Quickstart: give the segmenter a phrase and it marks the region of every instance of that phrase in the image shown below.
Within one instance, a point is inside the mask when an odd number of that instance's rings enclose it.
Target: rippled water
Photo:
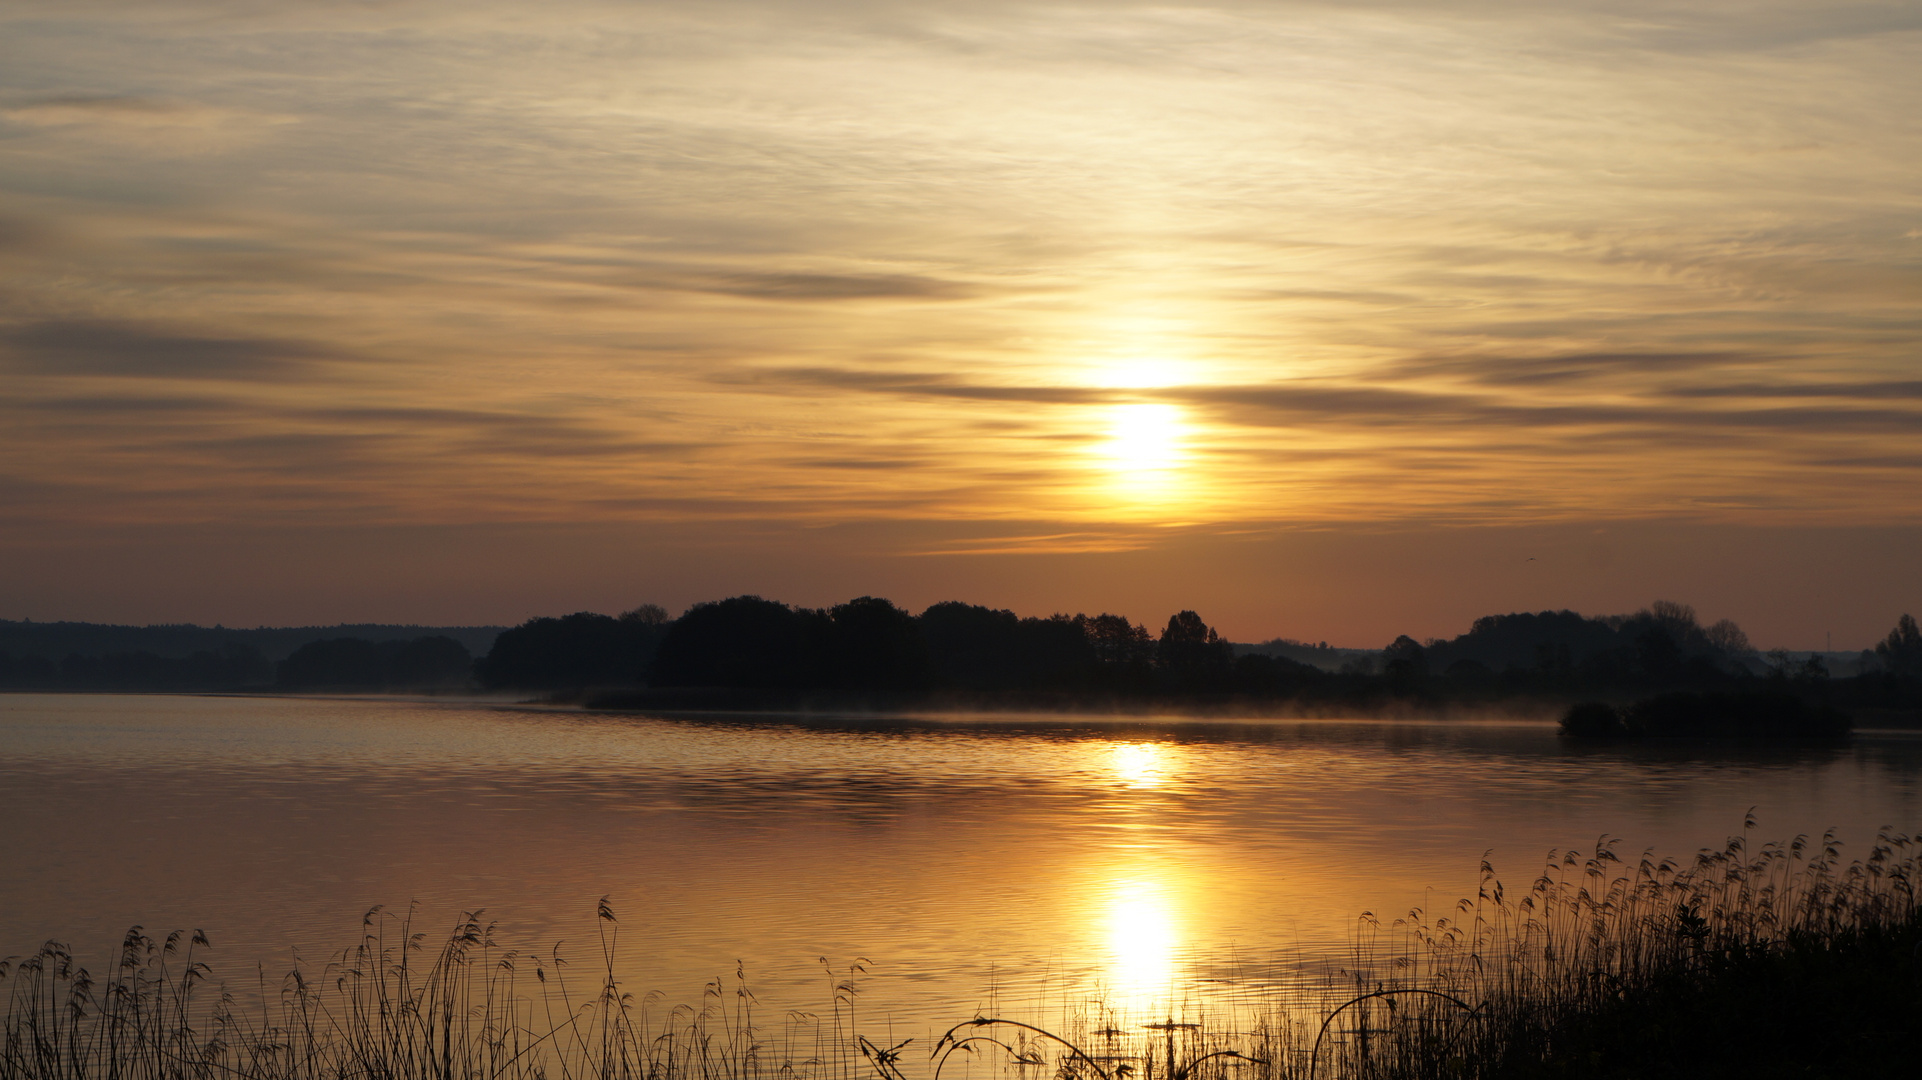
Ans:
[[[882,720],[810,716],[698,719],[586,714],[467,703],[197,697],[1,695],[0,713],[0,956],[57,937],[103,959],[127,926],[205,929],[215,942],[217,971],[233,980],[286,968],[296,948],[309,963],[353,942],[365,909],[383,903],[438,932],[465,909],[486,907],[504,941],[586,957],[595,933],[594,902],[606,894],[620,917],[625,981],[685,1001],[741,961],[764,1004],[810,1008],[828,998],[821,965],[871,959],[862,1004],[909,1027],[968,1016],[990,1001],[1039,1003],[1095,990],[1148,1009],[1234,963],[1246,969],[1340,954],[1363,910],[1389,917],[1472,894],[1485,850],[1508,880],[1525,885],[1551,848],[1592,847],[1601,833],[1671,856],[1722,843],[1755,806],[1758,840],[1834,828],[1859,852],[1878,826],[1922,825],[1922,738],[1868,732],[1842,748],[1715,750],[1686,747],[1569,748],[1545,724],[1310,721],[1221,724],[1047,717]]]

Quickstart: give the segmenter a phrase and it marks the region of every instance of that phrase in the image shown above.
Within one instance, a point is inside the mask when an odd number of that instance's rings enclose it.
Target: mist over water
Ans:
[[[1591,848],[1602,833],[1623,838],[1619,851],[1682,857],[1723,842],[1754,806],[1757,842],[1834,828],[1857,857],[1879,825],[1912,832],[1922,821],[1922,737],[1871,732],[1825,748],[1568,747],[1548,724],[1287,721],[1221,723],[1047,716],[992,718],[780,716],[685,718],[585,714],[471,702],[10,695],[0,707],[0,955],[25,952],[53,937],[104,963],[126,927],[206,929],[217,977],[251,985],[261,964],[271,985],[298,954],[312,966],[353,943],[368,907],[419,908],[415,929],[435,937],[463,911],[486,907],[504,945],[592,960],[597,898],[608,895],[622,925],[620,964],[627,989],[689,1002],[740,962],[765,1009],[821,1008],[829,998],[821,957],[838,969],[860,956],[872,961],[858,1002],[869,1018],[907,1036],[991,1008],[1043,1012],[1097,992],[1139,1014],[1344,953],[1365,910],[1387,923],[1416,905],[1438,913],[1473,891],[1484,851],[1514,891],[1527,886],[1551,848]]]

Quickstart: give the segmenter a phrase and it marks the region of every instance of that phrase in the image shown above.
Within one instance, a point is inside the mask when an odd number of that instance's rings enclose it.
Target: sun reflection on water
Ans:
[[[1174,990],[1183,933],[1177,881],[1158,868],[1143,867],[1139,860],[1155,845],[1150,836],[1163,808],[1160,796],[1126,797],[1112,804],[1122,865],[1108,870],[1105,883],[1095,889],[1097,925],[1105,925],[1107,955],[1102,979],[1111,1004],[1125,1010],[1150,1009]],[[1106,763],[1114,784],[1123,791],[1147,793],[1162,791],[1177,777],[1180,748],[1167,742],[1119,741],[1106,745]]]
[[[1152,743],[1122,743],[1114,746],[1112,752],[1112,767],[1116,776],[1124,787],[1131,789],[1156,789],[1166,785],[1169,755],[1165,745]]]
[[[1177,908],[1167,884],[1144,876],[1117,879],[1108,889],[1106,916],[1108,935],[1109,968],[1106,976],[1114,1004],[1140,1008],[1173,989],[1181,934]]]

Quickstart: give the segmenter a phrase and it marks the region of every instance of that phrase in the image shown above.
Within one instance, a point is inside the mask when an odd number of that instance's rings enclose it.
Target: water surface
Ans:
[[[1146,1011],[1211,985],[1204,980],[1341,955],[1365,910],[1387,922],[1417,906],[1437,911],[1473,891],[1485,851],[1512,887],[1525,887],[1551,849],[1592,848],[1602,834],[1623,838],[1620,851],[1683,855],[1723,842],[1755,807],[1757,840],[1833,829],[1859,854],[1880,825],[1909,831],[1921,820],[1922,738],[1873,732],[1832,748],[1568,747],[1544,724],[1293,721],[1214,723],[1043,717],[984,720],[803,717],[702,718],[596,715],[467,702],[139,696],[0,696],[0,955],[29,951],[50,936],[103,960],[126,927],[206,929],[221,974],[248,979],[352,944],[366,909],[382,903],[438,932],[464,910],[486,908],[507,943],[588,958],[603,894],[621,918],[623,980],[686,1001],[741,962],[764,1004],[813,1008],[828,997],[822,965],[870,959],[861,1003],[910,1030],[991,1007],[1040,1007],[1095,990]]]

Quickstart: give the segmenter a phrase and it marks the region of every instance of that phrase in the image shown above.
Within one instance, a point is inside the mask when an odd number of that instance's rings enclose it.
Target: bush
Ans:
[[[1796,696],[1775,690],[1731,693],[1670,693],[1640,701],[1625,711],[1624,721],[1631,734],[1647,737],[1743,738],[1835,738],[1847,735],[1851,725],[1847,716],[1829,707],[1812,705]]]
[[[1564,737],[1589,739],[1618,737],[1629,734],[1619,711],[1612,706],[1602,702],[1586,702],[1574,705],[1565,713],[1560,722],[1560,732]]]

